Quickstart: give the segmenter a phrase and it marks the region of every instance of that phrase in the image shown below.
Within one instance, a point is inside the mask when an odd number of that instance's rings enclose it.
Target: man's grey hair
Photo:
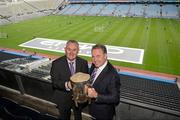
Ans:
[[[77,45],[79,48],[79,43],[75,40],[68,40],[66,44],[66,46],[70,43],[78,44]]]

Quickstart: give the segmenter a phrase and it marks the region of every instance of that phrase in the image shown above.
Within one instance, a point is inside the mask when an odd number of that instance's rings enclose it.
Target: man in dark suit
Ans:
[[[114,67],[108,62],[107,57],[107,51],[105,46],[103,45],[98,44],[92,47],[92,65],[90,69],[91,78],[89,83],[91,87],[88,88],[88,95],[91,99],[92,98],[91,102],[89,106],[89,112],[93,119],[98,120],[112,120],[115,113],[115,106],[119,103],[120,99],[120,79],[118,74]]]
[[[79,45],[77,41],[73,40],[69,40],[66,44],[65,51],[65,55],[57,59],[52,62],[52,66],[50,74],[51,74],[52,83],[54,90],[53,100],[57,105],[60,115],[60,117],[59,115],[60,120],[70,120],[71,110],[72,109],[73,109],[75,120],[82,120],[81,111],[82,108],[80,104],[79,107],[76,107],[74,102],[72,99],[72,88],[70,80],[70,78],[74,73],[79,72],[88,73],[88,62],[85,60],[77,56],[79,49]]]

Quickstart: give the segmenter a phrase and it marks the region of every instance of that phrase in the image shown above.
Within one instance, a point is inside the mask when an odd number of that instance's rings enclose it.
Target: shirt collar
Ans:
[[[75,58],[73,61],[71,61],[68,59],[67,58],[68,63],[74,62],[75,64],[76,60]]]
[[[103,65],[98,68],[97,67],[98,71],[102,71],[106,66],[107,64],[107,60]]]

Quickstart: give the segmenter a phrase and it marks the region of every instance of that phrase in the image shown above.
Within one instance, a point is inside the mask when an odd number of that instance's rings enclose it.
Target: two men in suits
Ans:
[[[75,120],[82,120],[81,111],[82,108],[80,104],[79,107],[76,107],[74,102],[72,99],[72,87],[70,82],[70,78],[74,73],[79,72],[88,73],[88,62],[85,60],[77,56],[79,49],[79,45],[77,41],[73,40],[69,40],[66,44],[65,51],[65,55],[57,59],[52,62],[52,67],[50,73],[51,74],[52,84],[54,89],[54,93],[53,98],[55,103],[57,104],[60,115],[60,117],[59,115],[60,120],[70,120],[71,110],[72,109],[73,109]]]
[[[91,99],[91,103],[89,106],[89,112],[93,119],[98,120],[112,120],[115,113],[115,106],[119,103],[120,99],[120,79],[118,74],[114,67],[108,62],[107,57],[107,50],[105,46],[103,45],[98,44],[94,46],[93,46],[91,51],[92,57],[92,65],[90,69],[90,73],[91,77],[90,82],[90,86],[87,91],[88,91],[88,95],[92,100]]]

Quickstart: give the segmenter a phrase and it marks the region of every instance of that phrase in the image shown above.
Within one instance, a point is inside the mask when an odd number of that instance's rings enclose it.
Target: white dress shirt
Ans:
[[[72,61],[71,61],[67,59],[68,65],[70,69],[70,63],[73,62],[74,64],[73,63],[74,71],[75,73],[76,71],[76,59]],[[70,91],[70,88],[68,86],[68,82],[65,82],[65,87],[67,91]]]
[[[99,75],[106,66],[107,64],[107,60],[103,65],[98,68],[97,69],[96,75],[94,79],[94,80],[91,85],[93,85]]]
[[[70,69],[70,63],[74,62],[72,63],[74,63],[73,66],[76,73],[76,59],[72,61],[71,61],[67,59],[68,65]]]

